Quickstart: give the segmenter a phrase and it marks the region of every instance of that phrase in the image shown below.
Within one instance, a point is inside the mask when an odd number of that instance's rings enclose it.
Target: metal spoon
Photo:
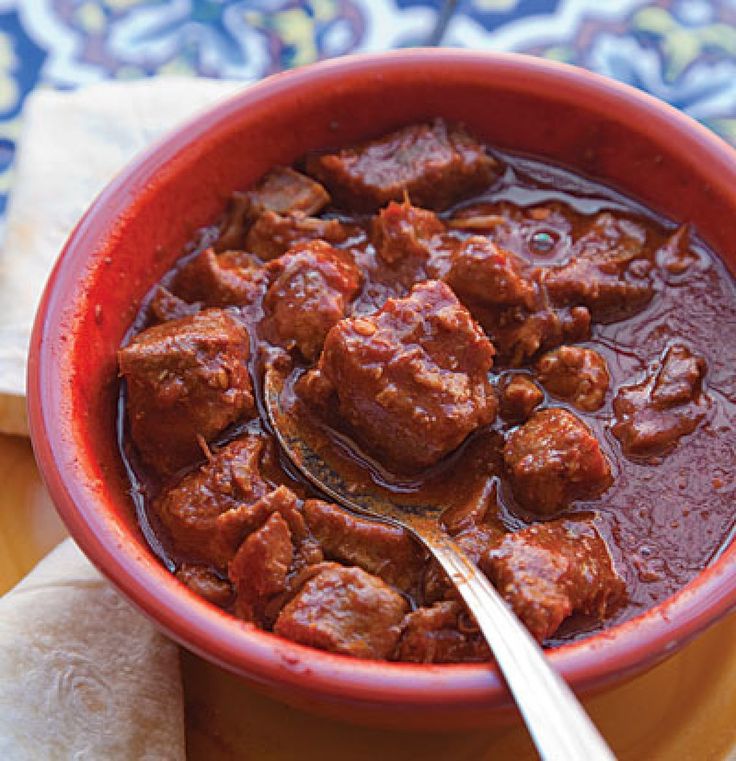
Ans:
[[[439,527],[439,518],[443,510],[437,505],[404,504],[394,499],[389,500],[376,493],[357,493],[325,460],[298,427],[294,417],[285,411],[283,404],[284,376],[276,369],[268,368],[264,379],[264,401],[275,434],[284,452],[303,475],[326,495],[351,511],[398,525],[412,533],[435,557],[457,588],[476,620],[491,649],[540,755],[546,761],[607,761],[615,757],[573,693],[555,670],[546,661],[543,651],[485,576],[454,541]]]

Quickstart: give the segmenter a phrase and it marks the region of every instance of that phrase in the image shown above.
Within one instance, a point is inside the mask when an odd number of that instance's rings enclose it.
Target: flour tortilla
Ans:
[[[0,599],[0,757],[5,761],[99,761],[182,761],[186,758],[183,702],[178,649],[137,612],[99,575],[70,539],[58,546],[16,587]]]

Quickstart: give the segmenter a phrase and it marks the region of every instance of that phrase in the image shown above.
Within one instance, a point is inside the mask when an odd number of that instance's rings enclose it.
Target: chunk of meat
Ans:
[[[503,309],[494,309],[475,303],[470,306],[473,316],[477,319],[491,339],[498,352],[499,361],[507,366],[516,367],[522,365],[541,350],[550,349],[565,342],[575,342],[589,338],[591,319],[587,307],[557,308],[543,305],[531,312],[521,307],[510,307]]]
[[[357,268],[347,253],[334,248],[321,240],[296,246],[290,252],[268,264],[267,269],[271,284],[264,300],[264,305],[270,314],[270,324],[279,343],[290,349],[296,347],[306,359],[313,360],[317,358],[329,330],[344,317],[349,304],[359,291],[361,279]]]
[[[202,304],[198,302],[190,304],[176,296],[163,286],[158,286],[150,303],[149,309],[152,317],[159,322],[166,322],[190,316],[199,312],[202,308]]]
[[[307,529],[298,498],[288,487],[280,485],[255,501],[245,500],[239,505],[220,514],[215,521],[215,532],[212,538],[211,545],[214,557],[229,559],[244,538],[266,522],[274,513],[279,513],[288,525],[291,536],[301,553],[301,546],[310,542]]]
[[[491,240],[483,236],[472,236],[464,241],[452,256],[449,270],[445,276],[446,281],[465,304],[473,311],[472,304],[477,303],[493,307],[522,306],[532,310],[537,300],[535,283],[524,274],[521,260],[513,254],[496,246]]]
[[[441,601],[428,608],[422,607],[408,614],[403,622],[401,638],[396,650],[395,660],[423,663],[476,662],[488,661],[491,656],[490,650],[475,622],[462,604],[457,601]]]
[[[471,231],[479,233],[483,232],[489,234],[495,231],[500,227],[505,225],[508,221],[505,216],[494,212],[488,212],[471,207],[469,210],[461,209],[457,214],[447,221],[448,228],[458,230]]]
[[[389,584],[405,591],[410,591],[417,585],[424,563],[424,554],[415,540],[403,529],[377,521],[361,518],[334,505],[320,500],[308,500],[304,505],[304,515],[310,530],[321,545],[327,557],[360,567],[381,578]]]
[[[498,351],[499,361],[510,366],[519,366],[542,349],[552,348],[566,341],[579,341],[588,337],[590,329],[590,314],[586,306],[560,307],[549,303],[547,293],[540,283],[542,272],[539,268],[529,266],[513,253],[500,247],[487,237],[474,235],[452,249],[448,258],[446,251],[439,247],[428,268],[429,273],[445,280],[487,333]]]
[[[574,346],[562,346],[543,355],[537,363],[538,379],[550,394],[571,404],[584,411],[591,412],[599,409],[603,406],[610,381],[606,361],[599,353],[591,349]]]
[[[250,207],[249,212],[253,217],[265,211],[281,214],[292,212],[300,212],[306,215],[319,213],[330,202],[330,196],[323,186],[311,178],[289,167],[275,167],[267,173],[247,195]]]
[[[370,211],[391,201],[401,201],[407,193],[413,203],[434,210],[445,209],[461,198],[486,188],[496,175],[497,162],[487,155],[482,145],[457,126],[449,126],[440,118],[433,122],[409,126],[374,140],[331,154],[308,157],[306,170],[326,185],[337,202],[353,210]]]
[[[651,402],[661,409],[683,405],[694,401],[700,396],[702,389],[702,382],[707,370],[706,362],[702,357],[693,355],[686,346],[675,344],[668,349],[661,363],[661,367],[654,380],[654,384],[651,390]]]
[[[551,300],[558,305],[584,305],[589,309],[593,319],[599,322],[612,322],[630,317],[648,304],[654,293],[650,274],[652,265],[645,248],[646,232],[642,227],[628,220],[617,218],[607,212],[596,217],[588,232],[574,244],[571,259],[561,266],[547,269],[544,275],[544,283]]]
[[[219,252],[230,250],[240,250],[244,249],[245,236],[251,220],[251,204],[248,192],[234,191],[231,195],[226,213],[219,227],[218,236],[213,247]]]
[[[228,565],[228,575],[237,590],[236,615],[247,621],[262,621],[263,610],[269,599],[286,590],[286,581],[293,558],[294,550],[288,525],[280,513],[273,512],[262,527],[252,533],[245,539]]]
[[[250,228],[245,238],[244,248],[265,262],[279,257],[298,244],[316,240],[323,240],[332,244],[342,243],[349,237],[350,228],[336,219],[325,219],[310,217],[300,212],[283,215],[271,211],[267,211],[260,215]]]
[[[315,214],[322,210],[329,202],[329,195],[323,186],[306,176],[288,167],[276,167],[261,179],[254,189],[247,191],[237,191],[232,194],[227,214],[221,225],[218,238],[214,245],[218,252],[229,250],[240,250],[245,249],[260,256],[260,252],[253,249],[246,245],[248,230],[260,225],[260,233],[255,236],[265,243],[267,230],[273,226],[273,220],[284,220],[293,216],[300,219],[309,219],[308,215]],[[273,256],[278,256],[290,247],[287,245]]]
[[[490,549],[481,561],[480,566],[535,638],[541,642],[553,635],[565,619],[575,612],[605,618],[625,597],[625,584],[614,569],[606,544],[589,520],[556,520],[551,522],[534,524],[517,532],[506,535],[497,547]]]
[[[243,251],[228,251],[218,254],[211,247],[204,250],[181,269],[174,282],[173,288],[177,295],[188,302],[201,302],[209,306],[222,307],[231,305],[244,306],[254,302],[262,295],[265,285],[265,275],[263,270],[253,257]]]
[[[698,257],[689,244],[690,233],[687,225],[681,225],[655,253],[655,261],[665,274],[665,278],[669,280],[675,277],[682,276],[698,261]]]
[[[224,608],[230,605],[234,598],[234,590],[229,581],[220,577],[209,567],[184,562],[176,572],[176,577],[196,594],[200,596],[219,607]]]
[[[473,302],[469,308],[474,319],[478,322],[493,344],[496,351],[496,363],[502,366],[516,367],[521,365],[540,349],[549,329],[547,320],[553,318],[552,314],[533,315],[522,307],[494,308]]]
[[[129,418],[132,438],[144,459],[162,475],[168,475],[201,457],[200,442],[210,440],[232,423],[253,411],[254,405],[251,382],[246,363],[250,352],[249,337],[246,328],[230,313],[215,308],[146,329],[118,352],[120,372],[127,382]]]
[[[507,377],[501,382],[500,402],[501,414],[506,418],[512,420],[526,420],[532,413],[544,400],[544,394],[531,377],[525,374],[515,373]]]
[[[510,434],[503,451],[504,460],[516,500],[526,509],[536,514],[547,515],[562,510],[575,500],[596,498],[611,485],[612,479],[609,463],[592,431],[575,415],[563,409],[553,408],[535,412],[526,423]]]
[[[640,383],[621,387],[613,402],[616,421],[611,430],[620,441],[625,454],[644,457],[664,455],[675,447],[680,438],[693,432],[706,415],[712,400],[701,390],[707,367],[704,358],[692,354],[688,348],[682,345],[673,345],[667,351],[655,370]]]
[[[393,468],[411,470],[431,465],[457,447],[475,428],[493,421],[497,404],[488,376],[493,360],[494,348],[449,288],[439,281],[428,281],[414,287],[405,299],[389,299],[375,315],[342,320],[329,333],[315,373],[328,382],[337,395],[340,413],[354,428],[357,434]]]
[[[232,556],[246,532],[243,528],[244,520],[239,520],[237,532],[228,527],[229,520],[218,524],[218,519],[222,514],[233,513],[244,506],[256,503],[270,490],[260,473],[260,462],[265,442],[261,437],[247,436],[232,442],[215,453],[209,461],[185,476],[176,484],[162,492],[153,502],[153,509],[169,532],[178,552],[191,558],[210,562],[222,568]],[[251,530],[257,528],[262,521],[252,523]]]
[[[303,644],[359,658],[387,658],[392,654],[400,635],[400,626],[408,606],[404,598],[378,578],[356,567],[347,568],[336,564],[325,564],[320,572],[307,581],[295,597],[283,607],[274,625],[275,633]]]
[[[482,555],[504,535],[505,529],[499,517],[495,477],[489,476],[485,483],[480,483],[466,501],[450,508],[443,514],[442,519],[445,529],[473,563],[477,564]],[[457,589],[436,560],[433,559],[427,564],[423,580],[422,591],[425,603],[445,599],[456,599],[458,595]]]
[[[430,255],[432,238],[445,232],[445,226],[433,212],[413,206],[407,200],[402,203],[391,202],[374,217],[371,224],[371,238],[379,257],[389,264],[411,257],[425,259]]]

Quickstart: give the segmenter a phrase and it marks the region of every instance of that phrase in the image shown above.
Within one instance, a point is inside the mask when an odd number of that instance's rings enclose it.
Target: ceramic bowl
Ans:
[[[232,190],[248,187],[274,164],[289,164],[309,150],[344,145],[435,115],[462,122],[481,139],[499,148],[531,154],[574,169],[634,197],[666,217],[690,221],[705,241],[736,271],[736,153],[712,133],[674,109],[635,90],[576,68],[522,56],[449,50],[412,50],[339,59],[272,77],[243,91],[178,129],[135,160],[98,197],[69,238],[47,286],[35,323],[29,365],[29,414],[36,457],[57,508],[80,547],[128,599],[180,644],[291,704],[340,718],[388,726],[443,728],[484,725],[511,715],[510,699],[497,672],[489,665],[420,665],[362,661],[311,649],[251,627],[205,602],[179,583],[155,558],[138,529],[117,447],[115,428],[117,393],[116,351],[146,292],[172,265],[195,230],[216,220]],[[580,694],[599,689],[653,666],[736,605],[736,543],[677,595],[625,624],[549,652],[550,661]]]

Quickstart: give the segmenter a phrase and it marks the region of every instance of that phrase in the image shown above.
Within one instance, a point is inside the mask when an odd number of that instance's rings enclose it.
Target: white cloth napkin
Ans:
[[[69,539],[60,544],[17,586],[0,599],[0,757],[5,761],[180,761],[186,759],[183,706],[178,649],[114,591]]]
[[[132,82],[106,82],[73,92],[38,91],[27,99],[23,115],[23,127],[7,218],[5,240],[0,252],[0,432],[27,434],[24,398],[27,348],[36,307],[49,272],[70,231],[97,194],[120,168],[154,139],[208,105],[245,86],[239,82],[173,77],[159,77]]]

